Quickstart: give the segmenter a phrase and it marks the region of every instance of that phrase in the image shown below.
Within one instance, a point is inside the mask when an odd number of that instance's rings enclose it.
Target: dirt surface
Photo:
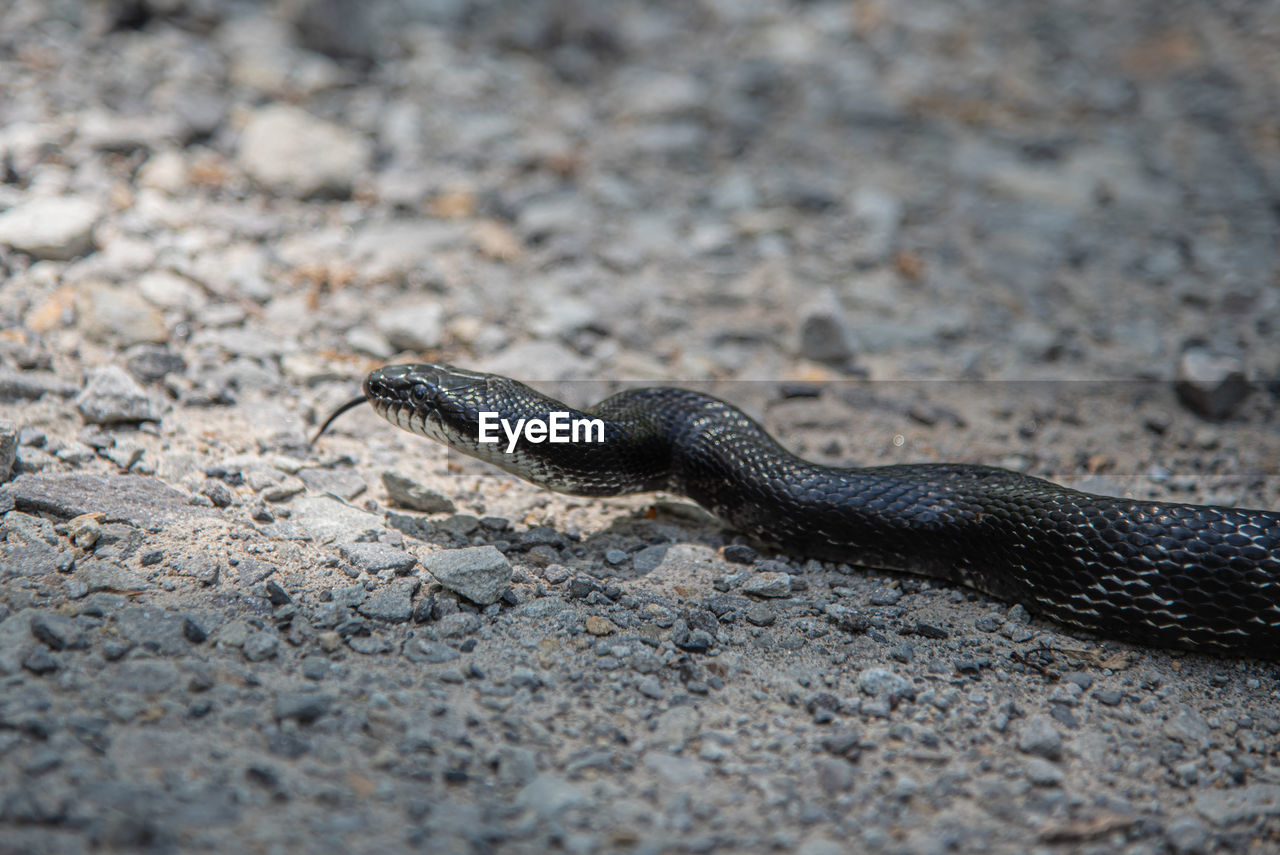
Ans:
[[[316,423],[381,363],[437,359],[512,375],[584,405],[626,382],[705,387],[756,414],[787,446],[826,463],[962,461],[1006,466],[1098,492],[1280,509],[1280,134],[1280,4],[1266,3],[731,2],[291,2],[11,0],[0,20],[0,465],[0,611],[0,852],[902,852],[1264,852],[1280,847],[1280,709],[1273,664],[1154,650],[1061,630],[1017,605],[923,579],[815,562],[759,549],[676,496],[581,500],[540,491],[355,410],[311,448]]]

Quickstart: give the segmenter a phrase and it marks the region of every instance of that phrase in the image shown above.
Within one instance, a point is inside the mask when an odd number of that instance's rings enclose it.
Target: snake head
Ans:
[[[365,397],[379,415],[404,429],[454,446],[476,436],[479,410],[483,408],[489,376],[456,368],[443,363],[417,363],[387,366],[369,373],[363,385]]]

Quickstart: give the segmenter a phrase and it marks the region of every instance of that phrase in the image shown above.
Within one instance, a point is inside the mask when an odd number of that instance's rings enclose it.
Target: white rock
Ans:
[[[463,235],[456,223],[424,221],[376,221],[363,225],[352,239],[349,251],[350,262],[360,271],[362,278],[372,282],[387,282],[397,285],[408,285],[414,288],[443,283],[444,274],[435,256],[438,251],[460,244]]]
[[[425,300],[387,308],[375,317],[375,327],[394,348],[412,350],[427,350],[435,347],[440,343],[442,332],[443,310],[437,301]]]
[[[348,129],[320,119],[297,107],[286,105],[272,105],[260,109],[251,116],[242,133],[238,155],[240,163],[253,178],[275,191],[305,197],[320,195],[348,195],[355,180],[367,165],[371,149],[367,138]]]
[[[132,289],[99,283],[87,284],[80,313],[86,333],[90,338],[100,341],[115,341],[125,348],[140,343],[162,343],[168,340],[168,331],[160,312]]]
[[[100,207],[95,201],[77,197],[39,197],[20,203],[0,214],[0,243],[8,245],[19,251],[44,259],[67,260],[89,252],[92,248],[93,230],[100,216]]]
[[[163,151],[149,158],[138,171],[137,182],[140,186],[175,195],[185,191],[188,186],[188,166],[182,154],[176,151]]]
[[[137,289],[144,298],[157,307],[164,309],[176,309],[193,312],[207,304],[207,299],[202,291],[189,279],[167,270],[155,270],[142,275],[137,282]]]

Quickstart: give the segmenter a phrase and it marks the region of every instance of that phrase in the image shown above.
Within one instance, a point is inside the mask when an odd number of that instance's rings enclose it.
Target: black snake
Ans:
[[[688,496],[738,530],[810,557],[932,576],[965,584],[1002,599],[1021,603],[1065,625],[1149,644],[1236,655],[1280,658],[1280,513],[1099,496],[1003,469],[966,464],[917,464],[845,469],[812,464],[786,451],[754,421],[732,405],[706,395],[673,387],[626,390],[579,412],[514,380],[436,363],[388,366],[366,377],[363,396],[332,413],[320,433],[341,413],[367,400],[379,415],[402,428],[439,441],[545,488],[594,497],[663,490]],[[604,441],[556,444],[519,439],[508,454],[506,437],[496,443],[478,442],[481,412],[507,419],[547,419],[555,412],[602,420]]]

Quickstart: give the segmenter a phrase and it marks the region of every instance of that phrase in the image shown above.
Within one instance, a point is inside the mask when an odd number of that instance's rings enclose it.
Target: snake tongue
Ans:
[[[321,437],[332,423],[341,415],[354,408],[366,402],[367,400],[364,394],[341,405],[328,416],[310,441],[311,446]]]

